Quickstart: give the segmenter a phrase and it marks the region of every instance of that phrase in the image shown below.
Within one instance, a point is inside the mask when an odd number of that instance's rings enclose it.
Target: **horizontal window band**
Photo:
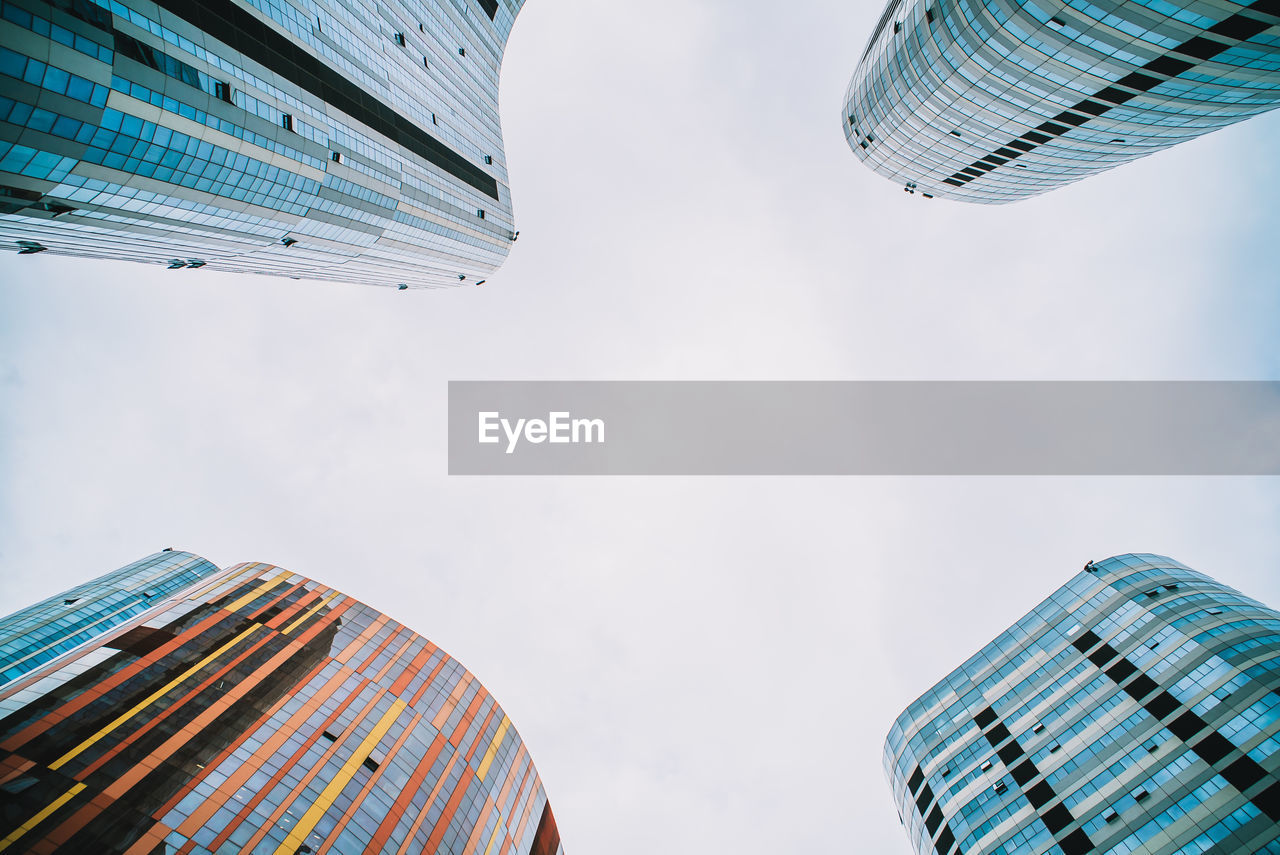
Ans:
[[[496,179],[325,64],[231,0],[205,0],[198,4],[177,0],[156,0],[158,5],[305,90],[482,193],[495,199],[499,198]]]
[[[1020,139],[1036,144],[1042,144],[1109,111],[1113,105],[1125,103],[1135,96],[1117,87],[1127,87],[1146,92],[1166,81],[1151,72],[1172,79],[1197,65],[1172,54],[1180,54],[1193,57],[1203,62],[1265,31],[1275,25],[1240,12],[1208,28],[1204,32],[1232,39],[1233,45],[1200,36],[1196,36],[1171,49],[1169,53],[1148,62],[1140,70],[1132,72],[1094,95],[1081,101],[1030,131],[1023,134]],[[1280,0],[1256,0],[1245,10],[1280,17]],[[959,186],[968,181],[961,170],[942,182]],[[1007,144],[1030,152],[1034,146],[1023,147],[1016,142]],[[989,155],[970,166],[975,167],[994,158]]]

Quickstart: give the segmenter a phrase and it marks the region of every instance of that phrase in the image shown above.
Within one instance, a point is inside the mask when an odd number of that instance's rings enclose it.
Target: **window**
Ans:
[[[492,164],[493,160],[491,155],[485,155],[484,158],[484,162],[487,164]]]
[[[343,163],[343,157],[342,153],[335,151],[331,152],[331,161],[339,164]]]
[[[227,103],[233,103],[232,90],[230,83],[220,81],[215,83],[215,97]]]
[[[394,39],[397,44],[402,47],[405,46],[406,42],[405,37],[403,33],[398,32],[394,34]]]
[[[484,219],[485,217],[485,211],[482,209],[477,209],[476,213],[479,218]]]
[[[281,126],[288,131],[293,132],[295,129],[293,116],[286,113],[282,115]]]

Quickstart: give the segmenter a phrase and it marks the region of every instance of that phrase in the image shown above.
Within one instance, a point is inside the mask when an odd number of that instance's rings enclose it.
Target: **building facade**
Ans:
[[[1143,855],[1280,853],[1280,614],[1177,562],[1156,555],[1122,555],[1091,565],[917,700],[894,722],[885,747],[885,768],[901,819],[919,855],[1139,853]]]
[[[505,43],[523,0],[397,0],[377,5],[327,0],[0,0],[0,246],[23,253],[50,252],[164,264],[181,277],[201,268],[408,287],[475,285],[503,261],[515,236],[498,113],[499,70]]]
[[[558,832],[537,771],[507,715],[475,678],[428,639],[340,592],[275,566],[241,564],[205,576],[153,604],[151,608],[0,689],[0,851],[149,855],[180,853],[455,853],[461,855],[562,855]]]
[[[873,32],[846,93],[844,128],[851,149],[868,167],[912,193],[978,203],[1003,203],[1034,196],[1268,110],[1280,105],[1280,0],[1181,0],[1175,3],[1153,0],[890,0]]]
[[[0,687],[69,651],[81,644],[145,612],[164,597],[216,572],[218,568],[207,560],[188,553],[166,550],[133,563],[114,572],[0,619]]]

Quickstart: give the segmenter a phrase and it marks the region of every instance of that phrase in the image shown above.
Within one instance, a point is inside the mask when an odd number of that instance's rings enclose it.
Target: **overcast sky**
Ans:
[[[881,7],[877,0],[655,0],[645,3],[531,0],[516,24],[503,72],[502,113],[519,239],[505,267],[481,288],[413,292],[5,253],[0,256],[0,609],[10,611],[170,545],[219,563],[270,561],[338,587],[424,633],[472,669],[512,716],[542,773],[568,853],[909,852],[881,773],[881,742],[898,711],[1091,560],[1130,550],[1165,553],[1271,604],[1280,604],[1280,480],[1261,478],[449,478],[445,473],[446,381],[470,379],[1280,379],[1280,274],[1277,270],[1280,114],[1270,114],[1023,204],[989,208],[913,197],[859,165],[841,135],[842,94]],[[1123,411],[1081,414],[1123,421]]]

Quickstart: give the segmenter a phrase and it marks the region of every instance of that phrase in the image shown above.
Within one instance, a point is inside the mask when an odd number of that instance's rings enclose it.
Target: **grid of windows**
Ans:
[[[903,185],[908,192],[979,203],[1003,203],[1033,196],[1280,106],[1280,0],[1190,0],[1176,4],[1147,0],[892,0],[875,30],[846,93],[845,134],[854,153],[874,171]]]
[[[216,572],[216,565],[189,553],[166,550],[128,565],[110,574],[14,613],[0,620],[0,686],[7,684],[86,642],[149,610],[159,600],[185,588]]]
[[[0,690],[0,786],[6,801],[0,836],[7,851],[199,853],[226,852],[308,853],[411,852],[564,855],[538,772],[506,714],[474,677],[430,641],[344,594],[282,569],[256,562],[209,574],[83,647]]]
[[[523,0],[410,0],[377,7],[340,0],[162,0],[158,4],[120,0],[0,0],[0,246],[16,250],[36,242],[51,252],[162,263],[173,269],[200,267],[407,287],[456,287],[481,281],[502,263],[515,237],[498,114],[498,76],[505,43]]]
[[[1176,562],[1155,555],[1123,555],[1092,564],[915,702],[894,723],[885,746],[885,768],[905,827],[919,855],[1142,853],[1148,855],[1242,852],[1280,854],[1280,614]]]

